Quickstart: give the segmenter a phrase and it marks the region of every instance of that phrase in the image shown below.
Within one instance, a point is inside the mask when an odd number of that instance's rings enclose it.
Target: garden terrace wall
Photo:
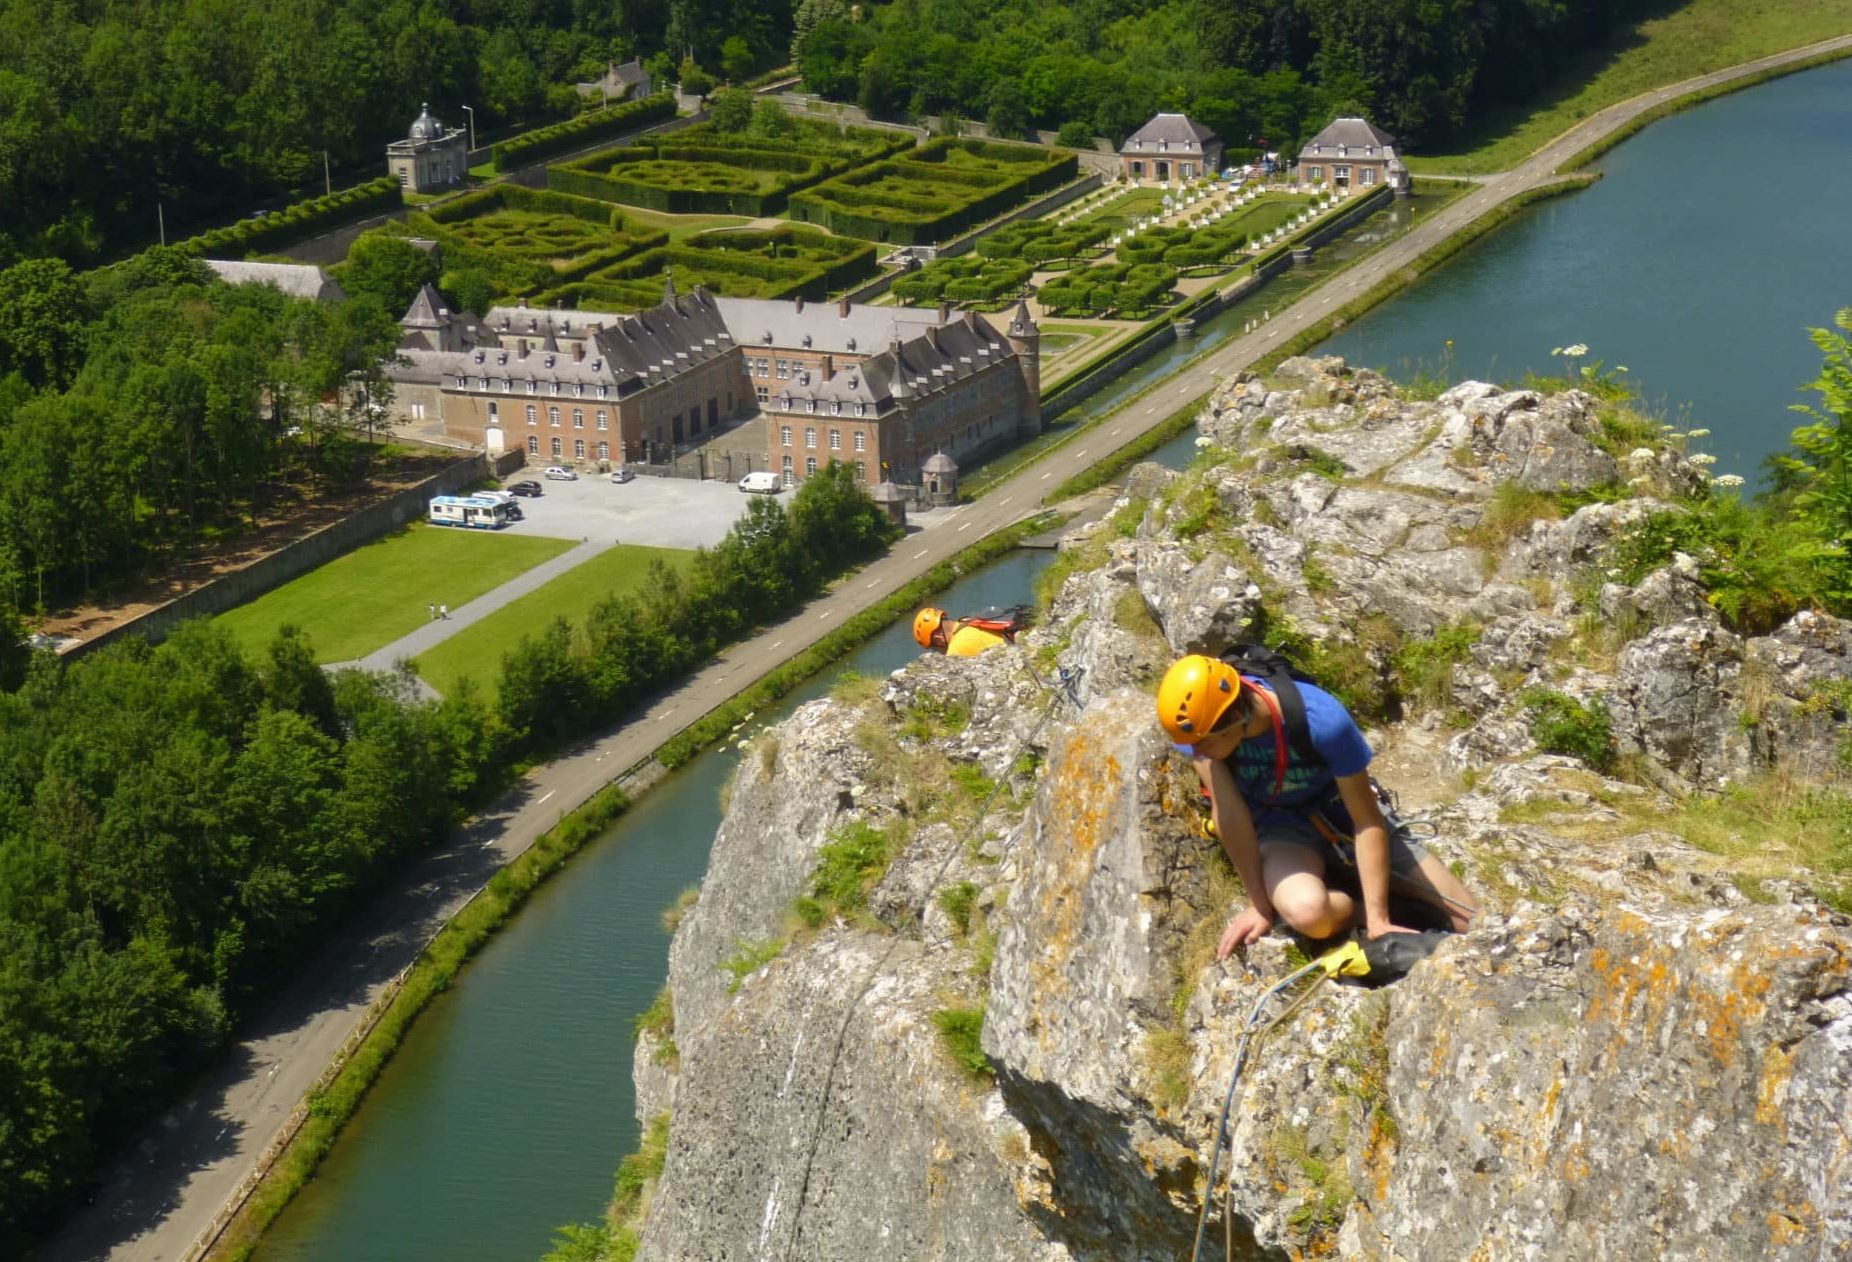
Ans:
[[[904,158],[892,158],[828,180],[788,199],[792,219],[819,224],[838,234],[897,244],[935,243],[986,220],[1015,203],[1075,178],[1078,161],[1073,153],[1052,153],[1025,146],[1002,145],[964,139],[940,138]],[[995,165],[987,168],[963,167],[946,160],[958,151]],[[900,191],[895,186],[921,190],[916,194]],[[869,190],[885,181],[888,186]]]
[[[492,151],[497,169],[503,171],[590,143],[604,137],[614,136],[675,116],[675,104],[672,95],[663,93],[607,109],[589,111],[567,120],[528,132],[493,146]]]
[[[268,250],[363,216],[397,209],[403,205],[403,191],[395,177],[387,176],[328,195],[296,203],[277,213],[224,226],[178,243],[176,248],[192,256],[240,259],[260,250]]]

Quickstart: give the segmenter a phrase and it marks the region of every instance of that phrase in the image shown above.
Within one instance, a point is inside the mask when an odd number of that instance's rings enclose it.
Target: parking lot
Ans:
[[[517,499],[525,519],[508,526],[509,531],[607,543],[622,543],[683,549],[717,544],[754,498],[730,483],[640,476],[625,484],[611,484],[608,475],[582,474],[576,482],[548,481],[531,465],[503,480],[504,487],[516,481],[532,481],[543,487],[541,497]],[[788,502],[789,492],[778,497]]]

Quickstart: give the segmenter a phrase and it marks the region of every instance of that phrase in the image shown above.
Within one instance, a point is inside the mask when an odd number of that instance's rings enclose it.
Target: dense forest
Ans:
[[[57,258],[28,259],[0,271],[0,607],[38,612],[150,563],[158,564],[212,530],[242,528],[247,513],[294,484],[344,483],[363,473],[367,415],[359,403],[387,390],[379,365],[401,335],[393,311],[373,293],[334,307],[285,296],[274,287],[224,285],[201,263],[157,247],[116,267],[79,275]],[[364,268],[358,283],[374,283]]]
[[[1066,144],[1097,134],[1118,141],[1159,109],[1186,110],[1219,133],[1230,147],[1266,145],[1290,151],[1338,112],[1366,114],[1414,148],[1456,135],[1482,105],[1528,99],[1569,60],[1622,25],[1669,6],[1665,0],[900,0],[874,7],[838,0],[801,0],[795,14],[795,57],[810,90],[858,103],[883,117],[948,113],[983,121],[1009,135],[1034,127],[1061,130]]]
[[[209,622],[188,623],[159,648],[132,640],[66,666],[43,652],[27,662],[0,653],[0,796],[0,1256],[11,1257],[63,1209],[135,1126],[147,1122],[225,1042],[240,1016],[270,998],[327,928],[501,784],[510,765],[546,753],[562,736],[602,728],[754,626],[781,616],[847,568],[880,553],[896,531],[838,463],[802,485],[789,508],[760,497],[717,547],[699,554],[686,577],[659,567],[645,597],[610,598],[576,628],[561,622],[507,654],[494,700],[462,687],[440,702],[419,701],[409,676],[322,672],[302,636],[287,627],[256,662]]]
[[[305,189],[321,190],[324,152],[332,169],[384,173],[383,144],[402,137],[426,100],[451,126],[464,124],[463,104],[474,108],[479,133],[562,115],[579,107],[571,83],[596,77],[611,58],[650,57],[664,74],[689,53],[705,66],[747,70],[785,58],[791,30],[788,0],[283,0],[250,5],[219,0],[0,0],[0,267],[20,256],[54,255],[84,265],[154,241],[160,203],[169,234],[236,217]]]

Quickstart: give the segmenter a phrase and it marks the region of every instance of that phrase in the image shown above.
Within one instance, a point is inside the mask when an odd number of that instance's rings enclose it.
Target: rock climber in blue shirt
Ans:
[[[1180,659],[1166,674],[1158,693],[1159,719],[1173,740],[1190,755],[1209,799],[1215,832],[1248,893],[1251,904],[1235,916],[1219,940],[1218,959],[1265,935],[1280,920],[1307,939],[1329,939],[1361,923],[1370,939],[1405,930],[1391,919],[1390,889],[1442,909],[1454,929],[1463,932],[1477,905],[1453,874],[1417,842],[1390,829],[1367,771],[1373,753],[1349,712],[1336,698],[1309,683],[1297,684],[1316,758],[1306,756],[1289,741],[1279,699],[1263,680],[1243,675],[1231,664],[1212,657],[1193,655]],[[1327,883],[1336,868],[1348,865],[1339,844],[1353,840],[1359,897]]]

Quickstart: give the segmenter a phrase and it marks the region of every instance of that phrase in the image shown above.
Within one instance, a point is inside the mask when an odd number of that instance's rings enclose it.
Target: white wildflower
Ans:
[[[1707,437],[1711,434],[1711,430],[1707,428],[1694,428],[1687,431],[1686,436],[1694,439]]]
[[[1198,448],[1207,448],[1213,444],[1213,439],[1206,435],[1200,435],[1195,440],[1195,446]]]
[[[1665,435],[1668,440],[1681,440],[1687,437],[1687,434],[1674,430],[1670,430]]]
[[[1712,485],[1726,489],[1733,489],[1742,487],[1745,481],[1743,477],[1733,474],[1716,475],[1712,480]]]
[[[1644,486],[1650,484],[1651,480],[1651,475],[1643,474],[1630,478],[1628,484],[1634,486]]]
[[[1655,456],[1655,452],[1651,449],[1641,447],[1635,449],[1628,454],[1627,458],[1628,462],[1651,461]]]
[[[1560,353],[1568,357],[1577,358],[1584,356],[1588,353],[1589,347],[1585,344],[1575,344],[1570,346],[1563,348]]]
[[[1715,463],[1717,458],[1713,455],[1702,453],[1698,453],[1687,457],[1690,463],[1702,466],[1707,466]]]

